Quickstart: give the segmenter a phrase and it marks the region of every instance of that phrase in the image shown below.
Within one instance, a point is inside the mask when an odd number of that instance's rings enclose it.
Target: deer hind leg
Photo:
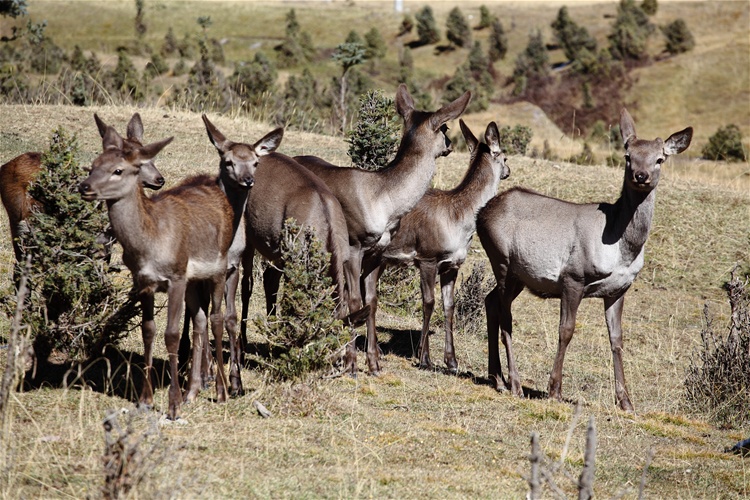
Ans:
[[[490,380],[498,391],[505,389],[505,381],[502,372],[499,354],[499,340],[500,318],[499,310],[500,292],[497,286],[488,293],[485,299],[485,306],[487,322],[488,344],[488,375]]]
[[[429,324],[434,308],[434,291],[437,271],[435,262],[420,262],[418,265],[420,273],[420,284],[423,306],[423,320],[418,353],[420,369],[432,369],[433,365],[430,358],[429,345]]]
[[[458,370],[458,364],[455,353],[453,330],[454,308],[454,289],[458,273],[458,269],[451,269],[440,275],[441,289],[445,318],[445,334],[444,361],[449,371],[455,374]]]
[[[550,377],[548,388],[548,394],[549,398],[560,400],[562,399],[562,375],[564,359],[567,348],[572,338],[575,328],[577,310],[583,297],[583,287],[579,284],[571,281],[564,283],[560,306],[560,315],[558,348]]]
[[[247,337],[247,321],[249,310],[249,302],[253,287],[253,271],[254,249],[248,242],[242,256],[241,303],[240,331],[239,348],[239,361],[240,365],[244,366],[244,358],[248,342]]]
[[[363,276],[365,292],[365,303],[370,309],[367,321],[367,351],[366,355],[367,359],[369,373],[374,376],[378,376],[381,370],[379,361],[380,353],[377,338],[375,317],[377,309],[377,282],[384,267],[379,258],[373,258],[365,263],[363,272]]]
[[[361,309],[363,305],[362,287],[360,284],[360,276],[362,260],[362,255],[358,248],[350,247],[350,256],[349,260],[345,266],[346,279],[350,301],[350,313],[353,306],[357,310]],[[357,355],[356,340],[357,336],[356,331],[352,327],[352,338],[346,347],[343,373],[348,374],[353,377],[357,376]],[[366,321],[368,330],[369,331],[371,321],[374,323],[375,310],[370,307]],[[377,280],[380,274],[380,270],[377,270],[377,276],[373,278]]]
[[[616,401],[622,410],[632,412],[634,409],[629,397],[625,381],[622,359],[623,342],[622,335],[621,320],[624,303],[624,293],[618,297],[604,298],[605,318],[609,334],[614,366],[615,383]]]
[[[184,279],[177,279],[172,281],[168,293],[168,308],[167,326],[165,332],[165,342],[168,354],[171,381],[169,391],[169,408],[167,414],[168,419],[174,420],[179,417],[179,411],[182,400],[182,395],[178,378],[178,351],[180,336],[179,324],[183,311],[186,288],[186,283]]]
[[[523,397],[523,391],[515,359],[514,350],[512,344],[512,303],[522,291],[524,286],[521,282],[507,275],[504,281],[505,289],[500,297],[499,318],[500,328],[502,332],[502,341],[506,350],[508,369],[508,380],[506,384],[512,395]]]
[[[237,315],[235,299],[237,289],[239,282],[239,269],[233,268],[228,274],[224,288],[224,294],[226,305],[226,310],[224,318],[224,325],[229,337],[230,345],[230,368],[229,373],[231,388],[231,396],[238,396],[244,393],[240,374],[241,366],[241,357],[240,346],[237,336]]]
[[[153,374],[153,345],[156,329],[154,318],[154,298],[153,294],[144,294],[141,295],[142,317],[142,336],[144,347],[144,363],[143,384],[139,400],[139,406],[144,407],[149,409],[153,407],[153,391],[152,380]]]
[[[216,380],[217,400],[225,403],[228,397],[226,375],[224,367],[223,350],[224,315],[221,308],[224,292],[225,280],[226,276],[225,272],[222,272],[210,282],[211,303],[210,320],[212,332],[214,337],[217,369],[216,370]]]
[[[280,286],[280,282],[283,272],[277,268],[274,264],[269,264],[263,274],[263,283],[265,294],[267,315],[273,315],[276,313],[276,309],[278,296],[278,291]]]
[[[193,328],[192,355],[191,367],[188,379],[187,390],[184,397],[185,403],[191,403],[196,399],[201,389],[205,387],[206,362],[204,352],[208,350],[204,344],[207,339],[207,311],[204,298],[204,288],[200,282],[192,282],[187,285],[185,296],[186,310],[192,320]],[[183,328],[183,337],[180,343],[181,348],[184,341],[185,333]]]

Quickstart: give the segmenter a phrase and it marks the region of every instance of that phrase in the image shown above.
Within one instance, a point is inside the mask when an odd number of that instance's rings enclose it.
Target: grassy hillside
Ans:
[[[675,131],[688,123],[695,125],[696,148],[687,156],[697,157],[703,144],[721,126],[734,122],[742,130],[746,144],[750,146],[750,67],[747,62],[750,51],[750,5],[746,2],[682,2],[661,0],[657,14],[650,20],[657,25],[664,25],[678,18],[685,20],[696,41],[696,48],[688,53],[658,61],[634,72],[634,84],[625,93],[626,102],[647,136],[663,133],[662,128]],[[178,39],[201,33],[196,18],[210,15],[212,23],[207,34],[222,41],[227,59],[226,73],[231,73],[234,62],[251,60],[255,52],[262,51],[274,58],[273,49],[285,35],[285,16],[293,7],[302,30],[309,32],[321,57],[309,67],[324,83],[340,71],[328,56],[352,29],[362,34],[374,26],[378,28],[388,43],[388,52],[372,76],[377,84],[390,91],[395,89],[394,76],[398,70],[398,54],[401,46],[415,39],[415,34],[397,37],[403,14],[393,12],[393,1],[318,2],[314,1],[200,1],[146,0],[145,5],[146,43],[158,50],[168,29],[172,27]],[[516,57],[526,47],[529,33],[539,29],[547,43],[554,42],[550,25],[561,6],[567,5],[572,19],[589,30],[601,47],[606,47],[617,2],[544,2],[472,1],[466,2],[434,2],[432,8],[445,45],[445,22],[450,9],[458,4],[473,27],[479,22],[479,6],[484,4],[502,21],[508,37],[509,50],[505,59],[495,64],[499,85],[512,73]],[[47,33],[63,48],[70,51],[76,43],[86,50],[93,50],[105,62],[114,63],[116,47],[130,44],[134,39],[135,2],[131,0],[35,0],[28,8],[33,21],[48,20]],[[437,53],[435,45],[414,48],[413,55],[417,80],[440,86],[467,57],[468,48]],[[564,134],[577,139],[573,114],[561,130],[536,132],[535,144]],[[664,46],[663,36],[658,31],[650,38],[649,53],[659,60]],[[501,122],[518,110],[496,105],[489,111]],[[406,0],[404,12],[412,16],[426,3],[414,0]],[[524,111],[522,121],[530,122],[539,111],[529,108]],[[473,32],[474,39],[487,43],[488,30]],[[562,51],[550,52],[551,63],[563,61]],[[4,34],[9,31],[10,21],[0,18],[0,27]],[[302,68],[280,71],[280,81]],[[164,76],[162,83],[167,90],[176,80]],[[496,97],[509,93],[509,88],[497,88]],[[562,154],[568,154],[566,148],[553,145]]]
[[[541,448],[553,460],[560,459],[574,417],[573,402],[580,401],[583,409],[560,467],[574,479],[582,468],[586,421],[594,415],[598,430],[595,496],[635,498],[650,448],[656,452],[646,475],[646,494],[652,498],[748,496],[747,459],[723,453],[723,448],[749,435],[750,429],[722,429],[709,424],[706,416],[686,413],[682,401],[682,382],[692,354],[699,343],[703,305],[707,302],[720,324],[726,321],[727,307],[721,286],[737,261],[749,265],[750,194],[718,179],[711,183],[674,175],[672,159],[664,167],[644,269],[628,295],[624,313],[625,371],[636,415],[623,414],[615,407],[610,349],[600,301],[584,301],[579,312],[576,335],[567,354],[563,392],[567,402],[514,398],[485,385],[487,349],[484,331],[458,331],[456,341],[461,377],[415,369],[412,351],[418,339],[421,317],[383,309],[378,316],[384,375],[376,379],[361,372],[357,379],[309,380],[294,384],[269,383],[258,370],[243,370],[243,383],[249,394],[218,406],[213,390],[204,391],[197,402],[185,407],[183,425],[160,422],[158,413],[166,407],[166,389],[156,390],[156,412],[136,413],[132,402],[135,389],[125,383],[127,373],[137,372],[142,345],[138,331],[123,343],[121,356],[93,366],[62,365],[46,374],[46,383],[11,396],[11,414],[0,440],[0,494],[4,497],[96,497],[104,480],[102,419],[108,409],[121,411],[121,426],[131,425],[141,458],[132,475],[143,480],[134,492],[136,497],[241,497],[518,498],[526,494],[530,432],[539,432]],[[92,117],[94,111],[121,130],[135,108],[115,107],[4,106],[0,108],[0,158],[6,159],[26,150],[45,148],[52,129],[59,125],[79,135],[84,166],[102,147]],[[602,166],[579,166],[511,156],[511,176],[500,188],[521,185],[575,201],[613,201],[621,191],[622,171]],[[189,173],[215,171],[218,161],[198,115],[173,110],[141,108],[147,142],[175,134],[175,140],[157,158],[156,164],[171,184]],[[516,356],[524,387],[534,395],[545,390],[557,342],[558,302],[521,294],[514,307]],[[338,138],[288,131],[279,151],[286,154],[317,154],[335,162],[346,162],[346,144]],[[253,142],[271,127],[241,118],[210,115],[212,120],[230,139]],[[435,184],[444,188],[457,184],[469,162],[465,152],[440,159]],[[7,236],[0,237],[0,285],[8,285],[12,252]],[[559,472],[555,482],[568,495],[575,494],[574,482]],[[474,261],[486,258],[476,242],[462,273],[467,275]],[[164,367],[163,317],[157,340],[157,366]],[[436,323],[432,350],[437,360],[442,349],[442,327]],[[270,419],[260,419],[252,405],[258,399],[274,414]],[[254,296],[252,314],[262,313],[262,291]],[[0,318],[0,337],[7,333],[7,320]],[[1,213],[0,226],[7,235],[5,213]],[[665,137],[674,127],[662,127],[657,132]],[[471,127],[480,136],[486,123]]]

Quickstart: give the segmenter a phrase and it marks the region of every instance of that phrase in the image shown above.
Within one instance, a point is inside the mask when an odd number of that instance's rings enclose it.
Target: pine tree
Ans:
[[[657,13],[658,7],[657,0],[643,0],[641,7],[644,12],[649,16],[653,16]]]
[[[635,4],[635,0],[621,0],[618,9],[618,13],[611,32],[608,37],[610,43],[609,50],[614,59],[623,60],[638,60],[646,57],[647,39],[654,32],[654,27],[650,22],[645,12]]]
[[[434,44],[440,41],[440,33],[437,27],[432,10],[430,6],[424,6],[415,16],[417,23],[417,30],[419,41],[422,45]]]
[[[468,47],[471,43],[471,30],[462,12],[459,7],[454,7],[450,12],[446,24],[446,36],[449,42],[450,42],[458,47]]]
[[[347,135],[347,140],[349,147],[347,154],[351,158],[353,166],[367,170],[379,170],[386,166],[394,157],[399,144],[401,127],[399,119],[395,112],[395,108],[393,99],[383,95],[381,90],[371,90],[361,97],[358,118],[355,126]]]
[[[680,18],[661,28],[666,40],[665,50],[673,55],[686,52],[692,50],[696,44],[692,34],[689,30],[685,21]]]
[[[585,49],[591,52],[595,52],[597,47],[596,41],[588,32],[585,27],[577,25],[570,17],[566,6],[562,6],[559,11],[557,18],[551,25],[556,39],[563,49],[566,57],[569,61],[573,61],[577,59],[580,52]]]
[[[503,28],[502,24],[499,19],[495,18],[492,22],[491,26],[491,30],[488,41],[489,46],[488,53],[491,62],[493,62],[504,59],[508,49],[508,41]]]
[[[490,12],[489,9],[484,5],[480,5],[480,20],[477,29],[481,30],[490,27],[495,18]]]
[[[386,43],[378,29],[374,26],[365,34],[366,58],[370,60],[381,59],[385,57],[387,49]]]

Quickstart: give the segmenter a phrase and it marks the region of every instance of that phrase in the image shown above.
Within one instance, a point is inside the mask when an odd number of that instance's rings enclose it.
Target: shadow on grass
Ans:
[[[23,380],[24,390],[35,390],[43,388],[73,388],[87,386],[96,392],[126,399],[137,403],[143,381],[144,356],[140,354],[111,347],[107,347],[103,356],[92,360],[80,361],[68,360],[58,363],[51,361],[38,361],[36,365],[26,372]],[[154,372],[153,385],[155,390],[170,385],[169,365],[166,360],[154,358],[153,362]]]

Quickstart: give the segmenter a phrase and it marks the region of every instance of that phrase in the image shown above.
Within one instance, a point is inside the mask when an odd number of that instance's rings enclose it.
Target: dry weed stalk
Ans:
[[[104,469],[105,480],[101,492],[104,499],[115,499],[123,497],[142,481],[154,464],[160,462],[161,458],[150,459],[160,447],[159,440],[147,449],[141,446],[148,438],[154,435],[161,437],[154,419],[146,431],[136,434],[132,429],[133,417],[129,413],[126,430],[122,429],[118,421],[119,411],[109,410],[103,422],[105,437],[105,449],[102,457]]]
[[[23,370],[26,358],[20,355],[25,352],[28,339],[21,335],[23,314],[28,288],[27,283],[31,265],[29,255],[26,260],[24,270],[20,278],[19,286],[16,296],[16,307],[11,326],[7,349],[7,362],[0,387],[0,432],[5,428],[4,424],[8,409],[9,394],[17,385]]]

